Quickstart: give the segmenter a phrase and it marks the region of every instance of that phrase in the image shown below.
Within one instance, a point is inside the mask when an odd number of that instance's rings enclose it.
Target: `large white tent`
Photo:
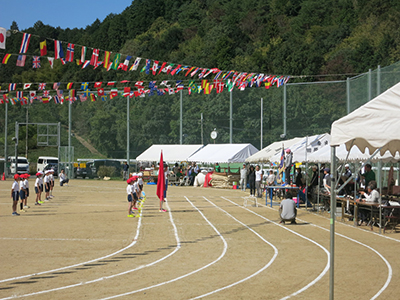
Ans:
[[[160,157],[161,151],[163,151],[163,157],[164,161],[169,162],[176,162],[187,161],[189,157],[203,147],[203,145],[197,145],[199,144],[191,145],[187,145],[171,144],[169,145],[153,145],[150,147],[136,158],[137,161],[159,161]]]
[[[275,142],[269,145],[246,159],[246,162],[251,163],[255,163],[262,162],[260,163],[270,162],[271,157],[272,157],[277,154],[281,155],[280,154],[282,150],[282,146],[286,149],[299,142],[303,139],[301,138],[297,137],[289,140]]]
[[[209,163],[226,163],[245,162],[246,158],[259,151],[251,144],[209,144],[194,154],[188,159],[189,161]]]
[[[345,144],[348,151],[353,144],[363,151],[368,148],[370,153],[381,147],[380,153],[383,155],[387,150],[394,156],[400,149],[400,83],[394,86],[359,108],[342,118],[334,122],[331,129],[331,145],[334,146]]]
[[[310,161],[308,156],[321,150],[325,148],[329,148],[330,135],[326,133],[325,134],[321,134],[302,138],[300,141],[286,148],[288,148],[292,151],[293,155],[292,161],[293,163],[297,162],[301,163],[303,162]],[[271,162],[279,162],[281,157],[281,153],[278,153],[271,158]]]

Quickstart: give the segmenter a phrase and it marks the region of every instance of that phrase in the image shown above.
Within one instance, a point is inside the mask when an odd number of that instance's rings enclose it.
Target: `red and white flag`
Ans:
[[[23,36],[23,38],[21,44],[19,53],[26,53],[29,45],[31,34],[24,33]]]
[[[66,61],[69,62],[73,62],[74,54],[74,44],[70,43],[68,43],[67,51],[66,56]]]
[[[53,68],[54,62],[54,57],[47,57],[50,64],[51,68]]]
[[[97,65],[97,63],[99,55],[99,49],[93,49],[93,51],[92,56],[90,61],[90,65],[95,66]]]
[[[0,49],[6,49],[6,29],[2,27],[0,27]]]
[[[23,89],[27,89],[31,87],[32,83],[25,83],[23,87]]]
[[[61,41],[56,40],[54,41],[55,53],[55,59],[59,59],[64,57],[63,49],[62,48]]]
[[[162,151],[161,151],[159,167],[158,178],[157,183],[157,187],[156,194],[160,200],[161,201],[165,200],[164,199],[165,185],[165,177],[164,168],[163,155]]]

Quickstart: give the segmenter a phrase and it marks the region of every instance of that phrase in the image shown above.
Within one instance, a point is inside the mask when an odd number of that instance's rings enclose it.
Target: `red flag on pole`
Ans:
[[[164,169],[163,154],[161,150],[158,176],[157,185],[157,191],[156,193],[160,200],[161,202],[164,198],[165,182]]]

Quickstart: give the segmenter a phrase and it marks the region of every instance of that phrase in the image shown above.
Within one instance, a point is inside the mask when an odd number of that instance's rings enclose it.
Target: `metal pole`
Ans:
[[[263,98],[261,98],[261,126],[260,141],[260,149],[263,149]]]
[[[18,172],[18,145],[19,135],[19,131],[18,133],[19,125],[17,121],[15,124],[15,139],[16,137],[15,144],[15,174],[19,173]]]
[[[127,98],[127,164],[130,165],[130,126],[129,128],[130,122],[130,98],[129,96],[125,97]],[[129,175],[128,176],[129,178]]]
[[[232,89],[230,92],[230,144],[232,144],[233,130],[233,112],[232,95]]]
[[[182,146],[183,142],[183,103],[182,90],[180,90],[180,143]]]
[[[71,135],[72,117],[72,101],[69,101],[69,105],[68,118],[69,118],[68,123],[68,177],[71,178],[73,177],[73,170],[71,160]]]
[[[204,145],[203,134],[203,113],[201,113],[201,144]]]
[[[5,102],[5,143],[4,141],[5,148],[4,155],[5,159],[4,164],[4,172],[6,178],[8,175],[7,160],[8,162],[8,146],[7,142],[8,132],[8,104],[9,103]]]
[[[378,65],[377,72],[377,96],[381,94],[381,69],[380,65]]]
[[[369,69],[368,74],[368,100],[369,102],[372,98],[372,71],[373,70]]]
[[[335,232],[336,210],[336,189],[335,191],[336,183],[336,157],[335,152],[336,149],[333,145],[331,148],[331,168],[333,175],[331,181],[331,194],[330,199],[331,203],[330,214],[330,267],[329,290],[329,299],[332,300],[334,299],[334,259],[335,237]]]
[[[283,87],[283,94],[284,92],[283,99],[283,133],[286,138],[287,130],[287,125],[286,123],[287,117],[286,113],[287,115],[286,107],[287,109],[287,99],[286,84],[284,84]]]
[[[351,113],[350,112],[350,78],[347,78],[346,83],[346,87],[347,103],[347,114]]]
[[[320,209],[319,202],[320,198],[320,184],[321,180],[320,176],[321,172],[320,171],[321,165],[322,164],[318,163],[318,187],[317,191],[318,189],[317,200],[317,209],[319,213]]]
[[[378,170],[377,174],[378,180],[377,185],[380,191],[381,196],[379,199],[379,234],[381,234],[382,215],[382,208],[381,204],[382,194],[382,174],[382,161],[378,161],[377,167],[378,165]]]
[[[26,145],[25,149],[26,147],[25,151],[26,149],[25,154],[26,158],[28,158],[28,106],[26,106],[26,144],[25,147]]]
[[[60,132],[61,124],[59,121],[57,124],[57,137],[58,153],[58,161],[57,170],[60,171],[60,153],[61,141]],[[48,126],[47,127],[48,129]]]

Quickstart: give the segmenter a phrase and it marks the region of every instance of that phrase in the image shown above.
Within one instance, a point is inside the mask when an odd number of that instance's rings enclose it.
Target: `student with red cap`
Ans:
[[[133,190],[132,185],[133,187],[133,179],[132,181],[133,176],[126,181],[128,185],[127,185],[126,189],[127,195],[127,199],[129,204],[128,209],[128,217],[134,217],[134,214],[132,210],[133,204]]]
[[[18,216],[20,215],[16,212],[17,208],[17,204],[19,199],[19,189],[20,189],[18,181],[19,180],[19,176],[20,175],[16,174],[14,176],[14,181],[12,185],[11,192],[11,197],[13,200],[12,211],[13,209],[12,216]]]
[[[20,180],[19,185],[20,189],[19,194],[21,202],[20,203],[20,211],[22,211],[24,212],[23,206],[26,199],[26,193],[25,178],[25,174],[21,174],[19,177]]]

